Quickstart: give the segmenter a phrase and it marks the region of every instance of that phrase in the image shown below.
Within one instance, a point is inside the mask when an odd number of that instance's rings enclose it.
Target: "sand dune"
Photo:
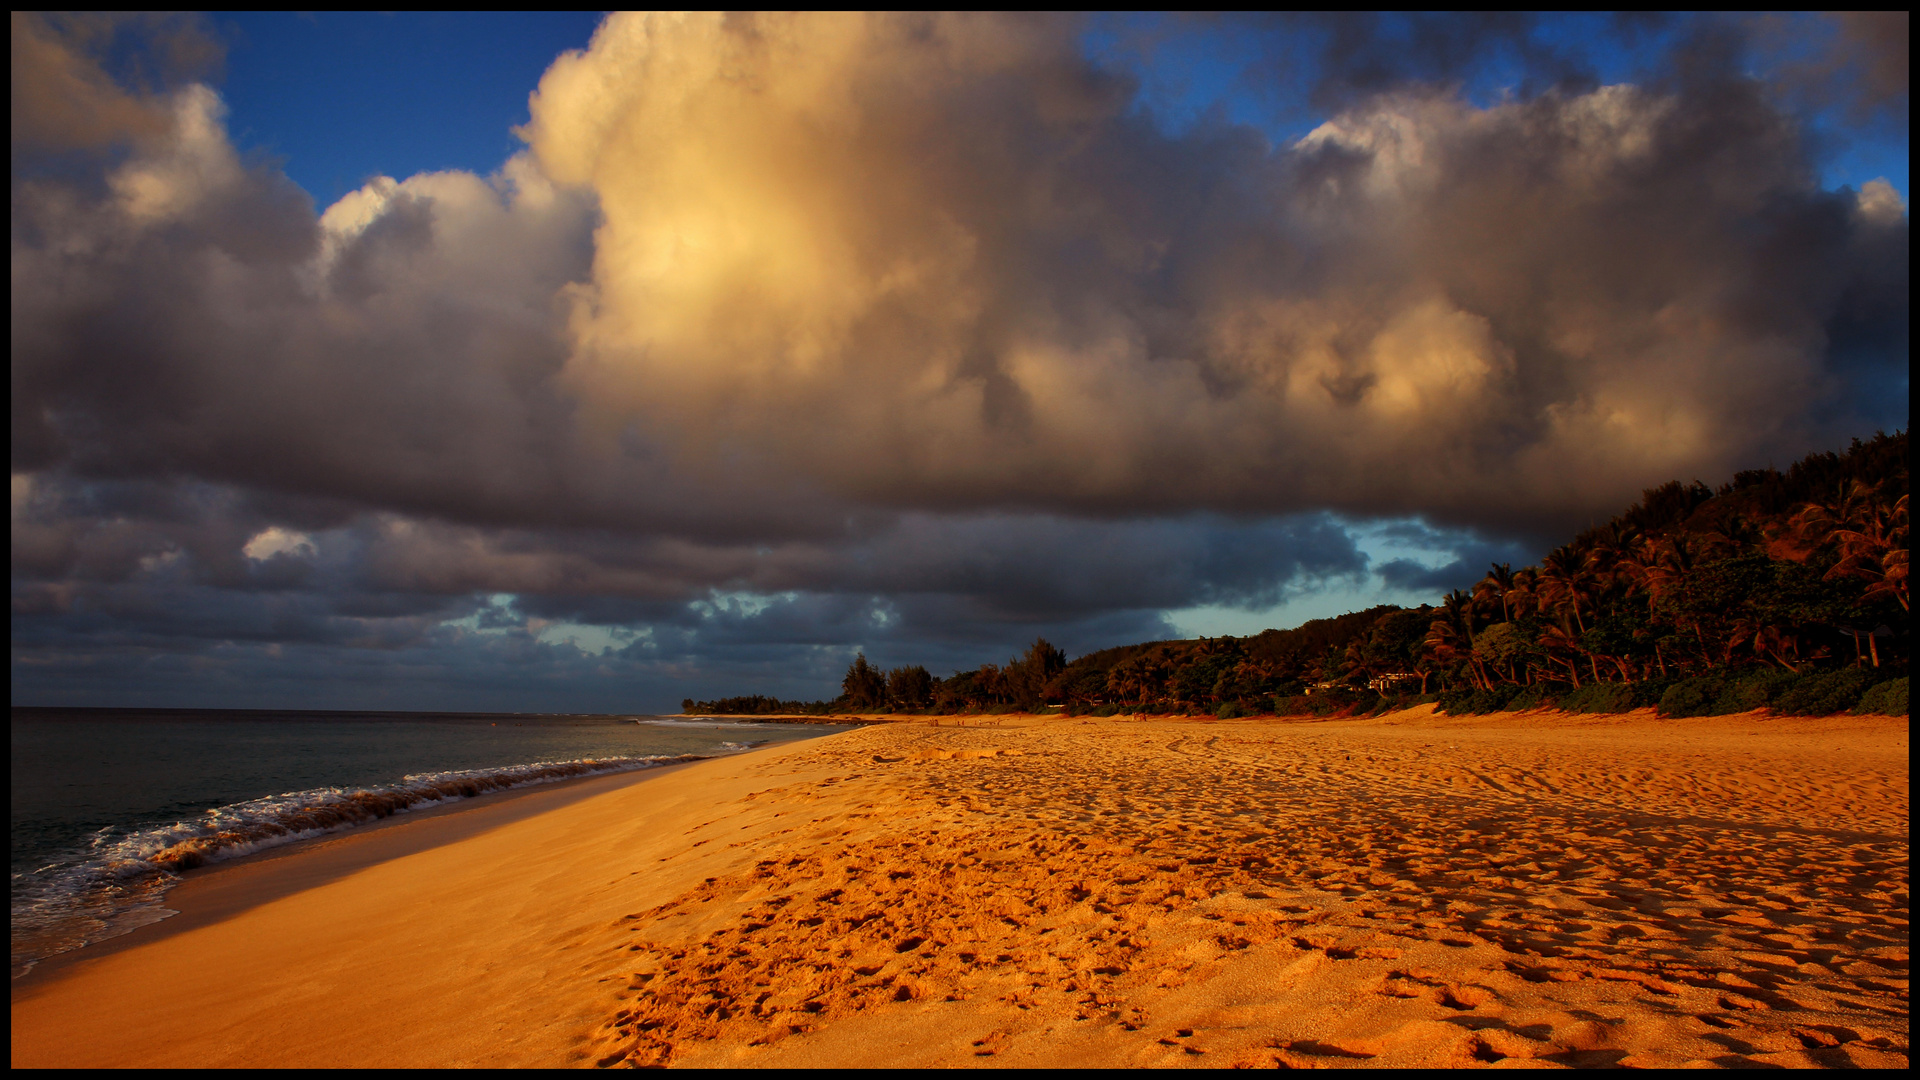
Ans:
[[[1468,720],[1404,714],[1338,723],[1040,718],[875,727],[616,786],[564,807],[383,863],[198,929],[72,966],[14,994],[14,1063],[768,1065],[1195,1065],[1382,1066],[1455,1064],[1904,1066],[1907,1057],[1907,731],[1906,720],[1508,716]]]

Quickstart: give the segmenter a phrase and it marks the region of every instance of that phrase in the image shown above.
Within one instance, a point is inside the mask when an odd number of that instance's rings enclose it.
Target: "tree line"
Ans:
[[[1248,714],[1351,713],[1435,700],[1450,712],[1481,712],[1546,705],[1602,713],[1655,704],[1669,715],[1700,715],[1761,707],[1815,713],[1849,709],[1904,713],[1908,659],[1908,432],[1855,441],[1846,452],[1813,454],[1787,468],[1744,471],[1717,489],[1675,481],[1652,489],[1610,522],[1584,531],[1531,566],[1492,565],[1479,582],[1416,608],[1385,606],[1250,636],[1151,642],[1106,649],[1072,660],[1042,637],[1020,656],[937,679],[919,665],[883,670],[858,654],[833,701],[781,702],[759,697],[685,703],[689,711],[758,713],[1071,711]]]

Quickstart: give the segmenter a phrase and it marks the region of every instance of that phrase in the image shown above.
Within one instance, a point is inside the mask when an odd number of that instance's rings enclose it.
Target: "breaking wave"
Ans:
[[[362,825],[400,813],[517,787],[701,760],[701,755],[683,754],[541,762],[495,768],[408,775],[396,784],[367,788],[319,788],[260,798],[213,808],[194,818],[130,831],[100,829],[84,849],[28,873],[12,876],[12,978],[21,977],[39,960],[154,923],[174,914],[159,904],[181,871]]]

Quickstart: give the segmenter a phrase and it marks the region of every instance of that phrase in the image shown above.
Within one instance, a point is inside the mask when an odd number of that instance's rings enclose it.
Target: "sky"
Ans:
[[[275,15],[12,16],[12,702],[24,704],[655,712],[723,693],[830,698],[852,655],[945,673],[1005,659],[1042,634],[1072,655],[1141,640],[1259,631],[1383,603],[1429,603],[1502,561],[1521,566],[1669,478],[1713,482],[1908,423],[1907,15],[1565,16]]]

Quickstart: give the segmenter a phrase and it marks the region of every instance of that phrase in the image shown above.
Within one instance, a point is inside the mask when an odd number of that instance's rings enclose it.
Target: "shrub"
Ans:
[[[1656,679],[1646,679],[1631,684],[1634,697],[1634,708],[1658,707],[1666,692],[1672,684],[1668,681]]]
[[[1715,701],[1713,715],[1725,715],[1749,711],[1769,705],[1799,681],[1799,676],[1787,671],[1765,670],[1727,681]]]
[[[1857,714],[1881,714],[1893,716],[1909,716],[1908,699],[1908,679],[1903,677],[1875,684],[1862,695],[1858,706],[1853,711]]]
[[[1449,692],[1441,696],[1441,711],[1449,715],[1480,715],[1501,711],[1509,701],[1516,696],[1522,688],[1515,686],[1498,686],[1493,689]]]
[[[1591,683],[1572,691],[1559,700],[1559,707],[1567,712],[1605,714],[1625,712],[1636,707],[1636,699],[1632,684],[1622,683]]]
[[[1350,689],[1334,688],[1308,696],[1304,695],[1288,700],[1291,711],[1282,715],[1312,715],[1324,718],[1337,712],[1347,712],[1362,701],[1362,695]]]
[[[1559,690],[1557,686],[1544,683],[1537,683],[1523,689],[1509,701],[1505,707],[1509,711],[1514,711],[1555,706],[1559,695]]]
[[[1423,695],[1408,692],[1390,697],[1383,695],[1374,715],[1408,709],[1434,701],[1438,695]]]
[[[1303,695],[1277,696],[1274,701],[1274,712],[1276,716],[1303,716],[1312,714],[1313,698]]]
[[[1858,668],[1803,676],[1790,688],[1781,694],[1773,704],[1774,712],[1785,715],[1823,716],[1848,710],[1858,703],[1870,686],[1872,676],[1867,671]]]
[[[1219,706],[1216,714],[1218,718],[1225,719],[1239,718],[1248,715],[1238,702],[1226,702]]]
[[[1684,680],[1673,684],[1664,691],[1659,703],[1660,715],[1667,717],[1690,717],[1711,715],[1723,688],[1725,680],[1717,676],[1707,676]]]

